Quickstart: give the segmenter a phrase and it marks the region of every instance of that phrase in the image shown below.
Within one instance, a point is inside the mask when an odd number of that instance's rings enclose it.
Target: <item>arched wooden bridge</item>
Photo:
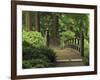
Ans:
[[[74,38],[66,40],[64,43],[65,43],[65,45],[63,49],[59,48],[59,46],[53,47],[52,45],[51,49],[52,47],[56,53],[56,58],[57,64],[54,65],[59,66],[79,66],[84,65],[82,61],[82,57],[84,56],[84,35],[82,31],[80,34],[80,35]],[[50,41],[49,38],[50,40],[49,36],[50,37],[48,33],[50,32],[47,32],[48,36],[47,34],[47,46],[49,46],[50,48]]]
[[[81,36],[79,38],[75,38],[67,40],[65,42],[66,45],[65,46],[63,49],[59,48],[55,47],[57,48],[54,48],[54,50],[56,53],[56,62],[57,60],[56,66],[60,67],[63,66],[83,66],[84,65],[82,59],[82,58],[84,55],[84,37],[82,33]]]

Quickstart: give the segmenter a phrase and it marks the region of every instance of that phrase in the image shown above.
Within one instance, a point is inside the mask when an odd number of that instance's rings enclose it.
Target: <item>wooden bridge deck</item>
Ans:
[[[62,49],[58,48],[55,48],[54,50],[56,53],[56,59],[57,63],[55,65],[58,67],[71,66],[83,66],[84,64],[83,65],[81,54],[80,55],[79,51],[76,50],[71,48],[66,48]]]
[[[81,54],[80,55],[79,51],[76,50],[71,48],[66,48],[62,49],[58,48],[55,48],[54,50],[56,53],[57,60],[67,59],[71,60],[69,59],[82,59]]]

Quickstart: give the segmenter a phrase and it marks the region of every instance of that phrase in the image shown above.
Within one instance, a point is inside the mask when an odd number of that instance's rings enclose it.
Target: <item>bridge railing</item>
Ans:
[[[78,37],[66,40],[65,43],[65,47],[69,47],[77,50],[81,53],[81,56],[84,56],[84,36],[82,32],[80,35],[80,37]]]
[[[64,47],[69,47],[77,50],[80,51],[80,39],[76,38],[71,38],[73,39],[69,39],[65,41],[66,46]]]

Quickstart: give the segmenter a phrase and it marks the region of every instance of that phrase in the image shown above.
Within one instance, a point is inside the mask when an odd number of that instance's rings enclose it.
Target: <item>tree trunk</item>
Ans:
[[[52,27],[53,33],[53,37],[58,37],[58,16],[54,15],[53,18],[53,29]]]
[[[40,31],[40,21],[39,12],[36,12],[35,15],[35,25],[36,31]]]
[[[84,57],[84,36],[83,32],[81,32],[80,39],[80,52],[82,57]]]
[[[55,45],[53,46],[58,46],[60,42],[59,39],[59,29],[58,31],[59,27],[58,20],[58,16],[54,13],[52,17],[53,17],[52,23],[52,27],[51,38],[51,44]]]
[[[25,28],[26,26],[25,30],[28,31],[32,30],[32,23],[31,20],[32,22],[31,18],[32,20],[31,16],[31,12],[25,12]]]

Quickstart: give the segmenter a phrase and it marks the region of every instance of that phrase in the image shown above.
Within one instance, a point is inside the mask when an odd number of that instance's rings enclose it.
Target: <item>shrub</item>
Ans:
[[[65,40],[73,38],[75,35],[75,33],[71,31],[64,31],[66,32],[61,32],[60,34],[61,38],[63,38]]]
[[[60,34],[60,38],[61,48],[64,48],[65,45],[65,41],[69,39],[74,38],[75,34],[74,32],[70,31],[64,31],[66,32],[61,32]]]
[[[85,65],[89,65],[89,44],[88,40],[85,39],[84,42],[84,54],[83,61]]]
[[[43,52],[41,51],[37,48],[34,47],[34,48],[27,47],[23,49],[23,60],[26,60],[37,59],[37,58],[42,59],[46,61],[49,61],[47,56],[40,52]]]
[[[40,32],[34,31],[28,31],[30,32],[23,31],[23,41],[25,41],[35,47],[39,47],[44,46],[44,39],[41,34]]]
[[[49,62],[48,64],[48,61],[46,61],[42,59],[33,59],[31,60],[23,60],[23,62],[21,63],[23,63],[22,67],[24,68],[22,69],[33,68],[43,68],[50,67],[54,66],[54,64]]]
[[[41,48],[34,47],[30,45],[27,43],[28,46],[25,46],[24,44],[23,49],[23,60],[36,59],[37,58],[45,60],[49,59],[48,60],[48,61],[53,62],[57,61],[56,60],[55,57],[56,59],[55,53],[52,49],[45,47],[39,47]],[[26,43],[24,40],[23,45],[24,43],[25,42]]]
[[[29,68],[41,68],[50,67],[51,65],[52,64],[48,63],[49,62],[42,59],[33,59],[31,60],[23,60],[23,65],[22,65],[24,69]]]
[[[23,45],[22,43],[23,47],[23,68],[38,67],[47,67],[52,65],[50,64],[56,61],[55,57],[56,59],[55,55],[55,52],[53,50],[46,47],[45,48],[44,41],[44,40],[41,34],[41,33],[34,31],[36,32],[30,31],[32,32],[27,32],[23,31]]]
[[[23,59],[24,60],[28,60],[32,58],[32,52],[33,54],[32,50],[33,52],[33,48],[36,48],[34,47],[30,44],[24,40],[22,43],[23,47],[22,48],[23,55],[22,53]]]
[[[24,69],[29,68],[38,68],[49,67],[48,61],[46,61],[42,59],[33,59],[31,60],[24,60],[23,63],[23,67]]]
[[[32,59],[31,61],[32,67],[38,68],[49,67],[49,65],[48,61],[46,61],[42,59]]]
[[[30,62],[30,60],[23,60],[22,62],[22,66],[24,69],[28,68],[32,68],[32,66]]]
[[[56,54],[55,56],[56,53],[51,49],[47,47],[42,47],[39,49],[40,53],[41,54],[45,55],[49,60],[51,62],[56,62]]]
[[[56,61],[55,52],[53,50],[46,47],[33,47],[32,45],[25,41],[23,41],[23,68],[27,68],[38,67],[46,67],[53,66],[53,64],[52,63]]]

